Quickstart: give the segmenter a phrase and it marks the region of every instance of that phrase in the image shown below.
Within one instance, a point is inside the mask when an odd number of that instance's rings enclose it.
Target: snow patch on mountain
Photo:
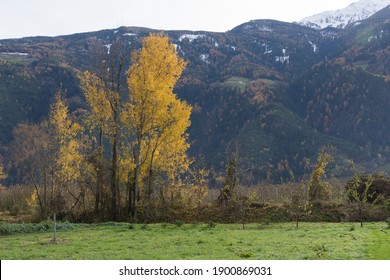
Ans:
[[[255,30],[263,32],[273,32],[273,29],[270,27],[264,24],[261,24],[256,21],[251,21],[245,25],[244,28],[246,30]]]
[[[318,46],[309,39],[307,35],[306,36],[306,37],[309,43],[313,49],[313,51],[315,54],[318,50]]]
[[[349,24],[357,22],[363,20],[367,18],[389,5],[390,5],[390,0],[359,0],[361,1],[355,2],[343,9],[338,10],[334,11],[328,11],[308,17],[307,17],[300,21],[300,24],[310,27],[318,29],[323,29],[329,27],[339,28],[343,28]]]
[[[197,40],[205,37],[205,35],[197,34],[184,34],[179,37],[179,42],[181,42],[185,39],[188,39],[190,43],[194,41],[195,40]]]
[[[26,56],[30,55],[28,53],[14,52],[2,52],[0,53],[1,55],[5,55],[20,56]]]
[[[272,49],[269,48],[269,45],[265,44],[261,45],[265,48],[264,54],[271,54],[272,53]]]
[[[275,62],[279,62],[283,64],[289,64],[290,60],[290,56],[286,54],[286,49],[282,49],[282,51],[283,55],[281,56],[276,56],[275,58]]]
[[[137,34],[135,33],[125,33],[121,36],[131,36],[129,37],[137,36]]]
[[[201,54],[199,57],[201,60],[207,64],[210,64],[209,58],[209,54]]]
[[[382,30],[376,35],[371,36],[368,38],[368,42],[374,41],[375,40],[379,40],[383,38],[383,36],[387,36],[389,34],[383,30]]]
[[[108,44],[104,46],[107,48],[107,53],[109,56],[111,48],[112,44]]]

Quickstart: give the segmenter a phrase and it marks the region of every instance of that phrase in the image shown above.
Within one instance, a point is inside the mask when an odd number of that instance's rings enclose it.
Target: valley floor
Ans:
[[[207,259],[218,260],[249,259],[276,260],[314,260],[318,259],[335,260],[339,259],[352,260],[364,260],[375,259],[390,260],[390,231],[385,223],[365,223],[362,228],[359,223],[300,223],[298,230],[293,223],[267,224],[247,224],[243,230],[241,224],[163,224],[137,225],[122,223],[106,223],[94,225],[77,225],[71,230],[65,231],[59,230],[57,234],[57,244],[52,244],[52,232],[20,233],[0,237],[0,259],[33,259],[37,260],[54,259],[64,259],[75,260],[79,259],[96,260],[104,259],[149,260],[171,259],[188,260],[203,260]]]

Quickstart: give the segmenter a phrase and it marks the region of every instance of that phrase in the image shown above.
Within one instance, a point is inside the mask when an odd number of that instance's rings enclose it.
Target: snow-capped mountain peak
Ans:
[[[347,25],[367,18],[390,4],[390,0],[360,0],[349,5],[346,8],[334,11],[328,11],[308,17],[307,17],[300,21],[301,24],[307,26],[318,29],[322,29],[328,27],[343,28]]]

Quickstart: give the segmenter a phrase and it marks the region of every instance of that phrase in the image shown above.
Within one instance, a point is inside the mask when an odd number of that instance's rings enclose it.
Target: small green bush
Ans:
[[[383,173],[376,173],[372,174],[358,173],[357,171],[353,178],[347,181],[345,188],[348,195],[348,199],[352,202],[357,200],[362,201],[363,199],[367,200],[367,203],[374,204],[381,201],[381,200],[390,198],[390,177],[388,177]]]
[[[205,224],[207,224],[207,227],[212,228],[216,227],[217,224],[216,223],[212,221],[209,221]]]
[[[134,224],[130,224],[128,227],[129,230],[131,230],[135,229],[135,225]]]

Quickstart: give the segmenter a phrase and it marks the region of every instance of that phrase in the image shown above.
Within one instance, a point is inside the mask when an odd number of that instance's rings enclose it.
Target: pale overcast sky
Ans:
[[[343,8],[357,0],[237,0],[113,0],[0,0],[0,39],[42,35],[52,36],[114,28],[121,26],[138,26],[168,30],[186,30],[227,31],[242,23],[255,19],[274,19],[289,22],[298,21],[305,17],[324,11]]]

